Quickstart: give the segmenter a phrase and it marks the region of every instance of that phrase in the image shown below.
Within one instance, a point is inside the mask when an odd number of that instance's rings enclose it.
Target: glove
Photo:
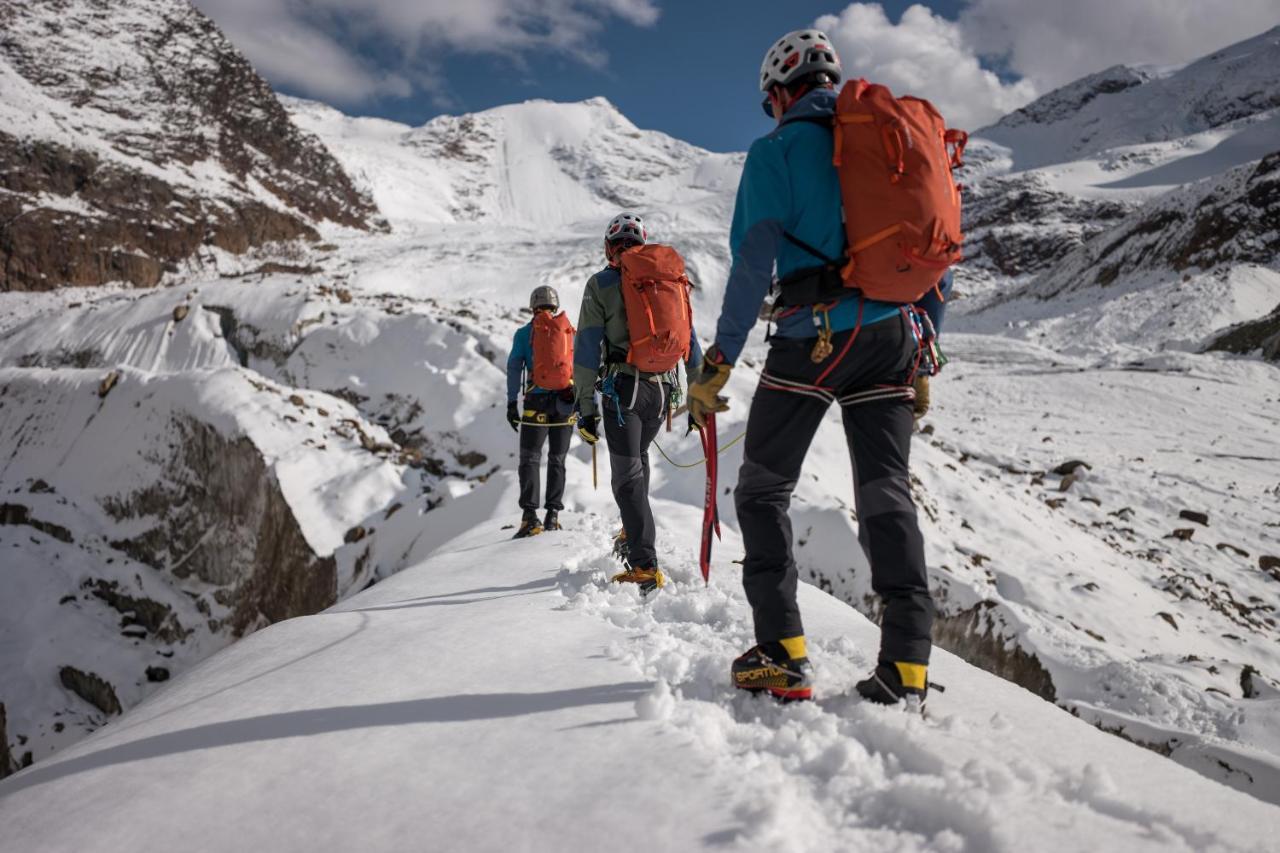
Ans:
[[[913,416],[917,421],[924,417],[930,407],[930,394],[929,377],[924,374],[918,374],[914,381],[915,399],[913,405]]]
[[[584,441],[590,445],[596,444],[599,440],[598,427],[599,420],[598,415],[580,415],[577,422],[578,433]]]
[[[508,422],[514,431],[519,432],[521,424],[521,419],[516,401],[510,401],[508,404],[506,417]]]
[[[688,406],[690,419],[699,427],[705,425],[705,417],[708,413],[728,411],[728,400],[719,394],[728,380],[732,367],[725,363],[717,345],[713,344],[705,353],[697,375],[688,389]]]

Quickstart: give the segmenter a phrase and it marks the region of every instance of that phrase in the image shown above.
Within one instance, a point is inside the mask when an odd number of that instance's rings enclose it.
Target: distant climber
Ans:
[[[751,146],[742,172],[730,234],[732,263],[716,335],[689,390],[689,411],[696,421],[729,407],[721,393],[778,272],[769,353],[751,405],[735,502],[745,546],[743,582],[753,613],[757,644],[732,662],[734,686],[788,700],[813,698],[806,641],[796,597],[798,581],[788,509],[810,443],[830,404],[839,403],[853,461],[859,538],[871,565],[872,585],[884,604],[878,666],[856,689],[867,699],[885,704],[925,700],[934,613],[908,470],[916,380],[936,368],[926,320],[914,305],[927,296],[939,322],[944,270],[959,257],[959,196],[951,177],[964,134],[944,129],[932,106],[856,80],[836,97],[842,65],[825,34],[803,29],[783,37],[767,51],[759,79],[765,110],[778,126]]]
[[[645,593],[665,584],[655,550],[656,530],[648,496],[650,472],[648,450],[662,424],[679,403],[678,364],[683,361],[690,376],[702,356],[693,326],[689,295],[690,284],[680,255],[670,246],[651,244],[641,216],[622,212],[608,224],[604,244],[607,266],[588,280],[583,297],[575,346],[575,384],[579,434],[592,445],[600,439],[601,412],[596,403],[597,383],[603,400],[603,426],[609,452],[612,488],[622,518],[625,571],[613,577],[616,582],[637,583]]]
[[[559,514],[564,508],[565,460],[572,438],[571,419],[574,405],[573,384],[573,350],[574,330],[567,316],[561,312],[558,293],[550,286],[540,286],[532,292],[529,306],[534,315],[532,321],[516,330],[507,364],[508,407],[506,420],[519,435],[519,504],[524,514],[514,538],[523,538],[549,530],[561,530]],[[537,515],[541,494],[540,478],[542,447],[549,440],[545,501],[546,515],[541,521]],[[523,408],[518,399],[523,391]]]

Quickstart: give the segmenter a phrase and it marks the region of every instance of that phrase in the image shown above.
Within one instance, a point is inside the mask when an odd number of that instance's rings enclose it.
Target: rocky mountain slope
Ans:
[[[318,239],[317,224],[325,221],[363,230],[380,224],[375,207],[353,184],[326,148],[294,126],[272,91],[209,19],[182,0],[124,0],[107,4],[92,0],[1,0],[0,5],[0,285],[0,290],[42,290],[59,286],[121,282],[149,287],[192,267],[214,270],[236,264],[227,257],[272,247],[256,263],[289,252],[278,244]]]
[[[1219,176],[1230,169],[1257,161],[1280,146],[1280,27],[1177,69],[1112,68],[1084,78],[1040,98],[989,127],[976,132],[965,173],[968,270],[978,291],[1012,278],[1022,282],[1054,267],[1081,244],[1112,230],[1156,196],[1191,182]]]

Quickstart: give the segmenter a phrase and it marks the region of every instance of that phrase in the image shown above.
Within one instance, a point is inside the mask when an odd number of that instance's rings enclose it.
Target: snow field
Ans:
[[[727,663],[751,642],[749,612],[730,558],[737,549],[730,533],[705,590],[692,566],[697,515],[691,507],[660,502],[660,548],[674,583],[644,602],[635,589],[607,585],[612,518],[606,494],[592,493],[575,471],[568,530],[514,543],[498,521],[476,514],[469,529],[417,565],[324,613],[272,625],[200,665],[106,730],[0,785],[0,816],[18,849],[168,849],[173,832],[199,838],[209,852],[268,842],[280,850],[314,850],[317,837],[332,849],[402,849],[432,838],[439,849],[632,849],[855,850],[1016,850],[1030,837],[1044,850],[1262,850],[1268,833],[1280,828],[1280,810],[1208,781],[1136,746],[1126,745],[1010,684],[939,652],[930,673],[949,688],[933,695],[926,718],[858,702],[849,688],[875,657],[877,629],[846,606],[806,585],[801,597],[821,692],[817,703],[788,706],[741,695],[728,686]],[[514,477],[504,473],[455,501],[458,514],[515,504]],[[102,795],[105,781],[132,792],[128,800]]]

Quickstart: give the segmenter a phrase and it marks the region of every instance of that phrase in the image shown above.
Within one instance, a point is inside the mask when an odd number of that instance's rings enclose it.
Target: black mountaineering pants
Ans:
[[[788,511],[807,451],[829,405],[839,402],[853,466],[860,543],[871,565],[872,587],[884,603],[880,660],[928,664],[934,609],[929,593],[922,538],[909,488],[908,461],[913,422],[911,401],[904,388],[915,354],[914,339],[905,320],[898,316],[861,328],[849,349],[819,385],[818,378],[845,349],[853,330],[833,336],[834,355],[819,365],[809,358],[815,339],[773,339],[763,375],[749,412],[743,464],[734,498],[745,546],[744,587],[753,611],[757,641],[763,643],[804,634],[797,602],[797,570],[792,551],[793,534]]]
[[[658,568],[655,546],[656,529],[648,497],[650,471],[648,448],[656,436],[664,419],[671,387],[664,383],[637,379],[629,374],[617,374],[613,384],[622,408],[610,397],[605,397],[601,416],[610,456],[612,488],[626,534],[629,551],[628,562],[635,568]]]
[[[570,446],[573,430],[573,426],[539,426],[538,421],[545,423],[566,423],[571,411],[571,403],[564,403],[554,394],[536,394],[526,396],[524,402],[523,421],[520,431],[520,448],[518,468],[520,487],[519,507],[524,510],[538,510],[541,490],[540,479],[542,448],[549,438],[549,449],[547,467],[546,510],[563,511],[563,497],[565,485],[565,459]]]

